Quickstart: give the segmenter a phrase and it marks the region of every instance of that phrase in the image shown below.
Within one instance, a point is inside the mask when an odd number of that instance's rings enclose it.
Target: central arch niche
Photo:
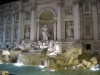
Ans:
[[[49,30],[49,34],[50,34],[49,40],[54,40],[54,23],[53,19],[55,16],[55,12],[51,9],[46,9],[42,10],[38,17],[39,17],[40,21],[39,22],[39,40],[42,40],[42,35],[41,31],[44,25],[46,25]]]
[[[53,12],[50,10],[44,10],[41,14],[39,18],[39,19],[44,20],[52,20],[54,16]]]

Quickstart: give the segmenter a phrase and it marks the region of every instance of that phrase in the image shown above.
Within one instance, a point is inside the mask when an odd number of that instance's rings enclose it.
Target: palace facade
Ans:
[[[44,25],[46,25],[49,31],[49,35],[48,40],[52,40],[56,41],[62,45],[62,48],[67,48],[72,45],[75,41],[80,40],[82,44],[84,50],[99,50],[100,48],[100,1],[98,0],[28,0],[20,1],[22,0],[18,1],[17,1],[1,5],[0,6],[0,47],[3,48],[9,48],[15,45],[20,44],[22,40],[27,39],[28,39],[32,42],[36,42],[37,41],[42,40],[42,35],[41,31]]]

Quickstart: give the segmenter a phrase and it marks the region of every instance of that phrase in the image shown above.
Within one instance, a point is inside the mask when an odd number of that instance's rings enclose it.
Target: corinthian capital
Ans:
[[[95,1],[90,3],[95,6],[96,4],[97,6],[97,2]]]
[[[36,19],[36,23],[39,23],[40,21],[40,19]]]
[[[23,13],[24,11],[24,9],[18,9],[19,14],[20,13]]]
[[[53,21],[56,22],[57,22],[57,17],[53,17]]]
[[[79,0],[74,0],[73,3],[75,5],[79,4]]]
[[[5,11],[4,14],[4,18],[8,17],[7,16],[7,11]]]
[[[31,11],[34,10],[36,10],[36,6],[34,5],[31,6]]]
[[[64,4],[65,4],[63,0],[60,0],[57,4],[58,8],[60,6],[64,6]]]

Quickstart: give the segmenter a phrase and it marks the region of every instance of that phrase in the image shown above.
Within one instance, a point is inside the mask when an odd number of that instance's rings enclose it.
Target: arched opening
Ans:
[[[46,25],[46,27],[47,27],[49,32],[47,33],[49,33],[48,38],[48,40],[54,40],[54,22],[55,12],[51,9],[45,9],[43,10],[42,10],[38,16],[39,20],[40,18],[39,25],[39,31],[38,29],[39,33],[38,37],[39,35],[39,40],[43,40],[42,30],[43,30],[44,25]]]
[[[41,14],[39,18],[39,19],[44,20],[52,20],[54,16],[53,12],[50,10],[44,10]]]

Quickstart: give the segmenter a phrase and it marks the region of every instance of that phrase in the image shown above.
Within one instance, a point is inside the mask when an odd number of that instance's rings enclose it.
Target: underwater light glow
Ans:
[[[77,67],[82,67],[83,65],[84,64],[81,64],[77,65]]]
[[[99,68],[90,68],[90,70],[95,71],[99,70]]]
[[[20,66],[25,65],[22,63],[16,63],[13,65]]]
[[[76,66],[72,66],[73,69],[76,69]]]
[[[55,71],[55,69],[51,69],[53,70],[49,70],[51,71]]]
[[[40,65],[39,66],[40,68],[44,68],[44,66]]]
[[[98,67],[99,67],[99,65],[98,63],[95,67],[91,67],[90,70],[95,71],[100,70]]]
[[[67,69],[67,67],[64,68]]]
[[[44,71],[43,69],[42,71]]]

